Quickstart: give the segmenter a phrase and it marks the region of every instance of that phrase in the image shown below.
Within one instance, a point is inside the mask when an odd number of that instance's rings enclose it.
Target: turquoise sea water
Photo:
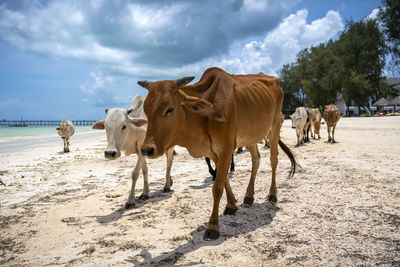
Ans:
[[[0,138],[18,137],[39,136],[51,136],[53,135],[58,136],[56,129],[57,125],[52,125],[54,126],[34,126],[20,127],[16,127],[0,126]],[[75,134],[80,133],[94,131],[91,127],[92,126],[75,126]]]

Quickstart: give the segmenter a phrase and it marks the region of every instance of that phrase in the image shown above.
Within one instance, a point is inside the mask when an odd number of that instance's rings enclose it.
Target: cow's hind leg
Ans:
[[[332,143],[336,143],[334,136],[335,132],[336,124],[335,122],[334,125],[332,127]]]
[[[166,154],[167,162],[166,178],[166,182],[162,191],[163,192],[170,192],[170,187],[172,186],[173,182],[170,174],[172,166],[173,160],[173,155],[174,149],[173,147],[169,149]]]
[[[131,190],[127,201],[125,205],[125,209],[128,209],[133,207],[134,205],[135,207],[135,187],[137,180],[139,176],[140,170],[142,167],[144,158],[140,156],[139,156],[135,167],[131,174],[132,180]]]
[[[278,163],[278,152],[279,132],[279,127],[278,130],[272,131],[271,137],[270,140],[270,159],[271,163],[272,175],[271,183],[268,196],[268,201],[271,202],[277,202],[277,197],[276,176],[276,170]]]
[[[211,161],[210,158],[206,157],[205,159],[208,167],[209,173],[211,174],[213,182],[216,178],[216,170],[213,169],[211,165]]]
[[[327,125],[328,137],[328,141],[329,143],[332,139],[331,138],[330,130],[331,126],[328,124]]]
[[[256,175],[259,167],[260,161],[260,155],[256,144],[253,146],[248,146],[248,148],[251,154],[252,164],[252,168],[250,180],[247,188],[246,193],[244,200],[244,204],[251,205],[253,204],[254,200],[254,184]]]

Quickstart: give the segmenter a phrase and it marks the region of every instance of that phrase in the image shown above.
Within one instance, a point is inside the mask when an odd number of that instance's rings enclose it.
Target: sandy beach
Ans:
[[[321,126],[321,138],[296,148],[296,136],[289,120],[285,120],[281,132],[281,138],[294,152],[301,167],[292,179],[287,178],[291,163],[281,149],[277,174],[278,202],[273,204],[266,201],[271,175],[268,149],[259,143],[261,162],[256,181],[255,203],[250,207],[242,204],[251,170],[250,152],[235,155],[236,171],[229,174],[231,186],[238,201],[239,211],[233,216],[222,214],[226,202],[225,193],[220,204],[220,239],[213,241],[203,241],[203,235],[212,209],[211,180],[204,159],[193,159],[184,148],[177,147],[171,174],[174,182],[170,193],[162,193],[165,177],[166,157],[148,161],[150,190],[150,200],[137,200],[134,209],[122,210],[132,185],[130,175],[136,161],[136,155],[126,156],[114,161],[106,160],[103,155],[106,144],[105,132],[99,131],[71,137],[70,153],[64,154],[61,138],[26,140],[0,143],[0,178],[7,186],[0,185],[0,265],[9,266],[110,266],[285,266],[289,265],[322,266],[357,266],[362,265],[399,266],[400,260],[400,117],[372,117],[368,118],[341,118],[336,129],[335,144],[327,143],[326,125]],[[136,186],[136,197],[141,194],[143,183],[141,175]]]

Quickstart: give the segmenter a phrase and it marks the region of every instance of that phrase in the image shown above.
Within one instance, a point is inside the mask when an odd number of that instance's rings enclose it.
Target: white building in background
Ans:
[[[347,106],[345,102],[341,93],[340,92],[337,96],[337,100],[336,100],[335,104],[339,109],[342,115],[345,115],[347,110]],[[400,78],[387,78],[386,81],[388,85],[400,90]],[[353,114],[358,115],[358,107],[356,106],[350,106],[349,109],[352,113]],[[372,105],[373,103],[371,98],[368,102],[369,102],[369,107],[371,111],[376,112],[377,108],[377,107]],[[390,111],[394,109],[394,106],[385,106],[384,109],[386,111]],[[365,113],[370,113],[368,109],[364,107],[360,107],[361,111]],[[398,111],[398,107],[396,110]]]

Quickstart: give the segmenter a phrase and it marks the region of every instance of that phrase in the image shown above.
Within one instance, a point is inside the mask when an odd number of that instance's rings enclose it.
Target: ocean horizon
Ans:
[[[56,129],[58,125],[28,125],[25,127],[13,127],[2,125],[0,128],[0,140],[4,142],[5,141],[11,141],[14,139],[22,138],[26,138],[43,136],[58,136]],[[83,133],[87,132],[96,131],[91,128],[91,125],[75,125],[75,134]]]

